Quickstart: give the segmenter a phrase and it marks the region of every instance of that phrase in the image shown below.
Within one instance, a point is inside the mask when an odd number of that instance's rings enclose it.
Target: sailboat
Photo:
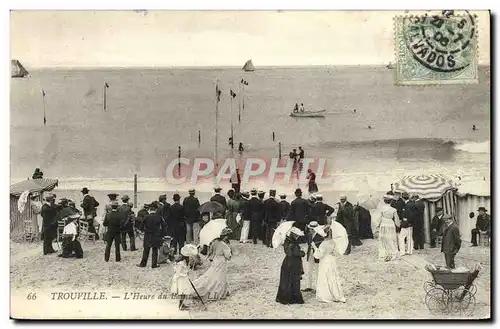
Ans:
[[[242,69],[246,72],[251,72],[255,71],[255,68],[253,64],[251,59],[247,61],[244,65]]]
[[[11,60],[11,77],[14,78],[20,78],[29,77],[29,73],[24,67],[18,60]]]
[[[393,62],[389,62],[388,66],[387,64],[386,67],[388,69],[394,69],[394,67],[392,63]]]

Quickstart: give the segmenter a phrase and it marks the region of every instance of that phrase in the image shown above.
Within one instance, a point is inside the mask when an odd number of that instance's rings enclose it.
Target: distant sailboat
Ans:
[[[252,60],[248,60],[244,65],[242,69],[246,72],[250,72],[255,71],[255,68],[252,62]]]
[[[392,63],[393,62],[389,62],[388,66],[387,64],[386,67],[388,69],[394,69],[394,67]]]
[[[29,73],[24,67],[18,60],[11,60],[11,77],[14,78],[20,78],[29,77]]]

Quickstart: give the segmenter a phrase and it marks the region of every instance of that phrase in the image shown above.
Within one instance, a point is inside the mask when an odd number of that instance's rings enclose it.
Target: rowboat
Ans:
[[[316,111],[308,111],[300,112],[302,111],[296,112],[294,112],[290,113],[290,116],[293,117],[297,117],[316,118],[323,118],[325,117],[324,112],[325,114],[326,110],[320,110]]]

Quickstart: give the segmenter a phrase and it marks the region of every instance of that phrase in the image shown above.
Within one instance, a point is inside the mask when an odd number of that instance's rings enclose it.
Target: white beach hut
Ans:
[[[475,226],[478,214],[477,209],[480,207],[485,207],[491,214],[491,205],[490,182],[482,180],[484,181],[477,181],[463,182],[458,188],[457,194],[458,198],[458,214],[457,218],[462,240],[470,242],[471,240],[471,231]],[[474,218],[470,219],[469,215],[472,211],[475,215]]]
[[[442,207],[445,214],[451,214],[457,222],[457,204],[458,202],[456,193],[457,189],[452,181],[441,175],[420,175],[418,176],[404,176],[401,180],[394,184],[395,191],[401,192],[406,192],[410,194],[415,193],[421,198],[425,205],[424,218],[424,223],[425,239],[426,243],[430,243],[430,223],[436,212],[436,207]]]

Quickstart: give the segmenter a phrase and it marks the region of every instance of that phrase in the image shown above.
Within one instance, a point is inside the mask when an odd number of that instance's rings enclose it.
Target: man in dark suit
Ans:
[[[264,206],[265,196],[265,192],[262,190],[258,190],[257,195],[259,199],[262,203],[261,218],[260,223],[261,221],[261,225],[259,229],[259,234],[258,239],[261,240],[266,244],[265,241],[266,229],[265,224],[265,210]]]
[[[446,213],[443,217],[444,224],[443,233],[443,239],[441,249],[445,256],[446,267],[453,269],[455,268],[455,255],[459,252],[461,245],[461,239],[459,229],[453,221],[452,216]]]
[[[268,199],[264,201],[265,217],[265,225],[266,231],[264,243],[267,246],[271,248],[272,246],[272,236],[276,228],[278,223],[281,219],[280,205],[277,201],[275,197],[276,197],[276,190],[270,190]]]
[[[440,207],[436,207],[436,213],[434,217],[432,219],[430,225],[430,247],[432,248],[436,248],[436,243],[437,237],[442,235],[443,221],[443,209]]]
[[[128,234],[130,241],[130,250],[133,251],[137,250],[135,243],[134,220],[134,213],[129,204],[128,205],[129,199],[128,195],[123,195],[121,199],[123,203],[119,206],[118,211],[124,214],[123,219],[124,221],[122,226],[121,241],[122,246],[124,251],[127,251],[127,247],[126,238]]]
[[[47,195],[45,198],[45,202],[42,206],[41,210],[42,222],[43,246],[43,255],[51,254],[57,252],[53,249],[52,242],[56,236],[57,230],[57,222],[56,217],[58,212],[58,208],[55,204],[55,199],[53,195]]]
[[[107,195],[110,201],[106,204],[105,205],[105,214],[111,211],[111,204],[113,201],[117,201],[118,194],[116,193],[110,193]]]
[[[95,239],[98,240],[99,238],[94,226],[94,220],[96,216],[96,212],[98,205],[99,207],[99,202],[92,196],[88,194],[89,192],[88,188],[84,187],[81,191],[83,198],[81,206],[84,212],[85,219],[88,223],[88,229],[89,233],[95,233]]]
[[[262,218],[263,202],[258,198],[256,189],[251,189],[251,197],[248,204],[249,210],[251,214],[250,221],[250,231],[249,238],[256,244],[259,237],[259,231],[261,227]]]
[[[286,199],[286,194],[281,194],[280,197],[280,204],[279,202],[280,208],[280,220],[284,221],[287,220],[288,215],[290,211],[290,204]]]
[[[227,205],[225,197],[221,195],[222,188],[218,187],[214,188],[215,194],[211,197],[210,201],[214,201],[219,203],[224,206],[224,210],[225,210]],[[222,214],[223,216],[225,215],[223,214]]]
[[[295,191],[296,198],[291,202],[290,207],[290,211],[287,220],[290,221],[296,221],[295,226],[301,230],[305,232],[306,226],[309,222],[308,216],[311,208],[310,202],[302,198],[302,192],[300,188],[297,188]]]
[[[163,222],[163,226],[162,227],[166,231],[162,232],[163,236],[167,235],[167,222],[169,211],[169,209],[171,205],[167,202],[167,198],[166,194],[164,194],[159,196],[158,201],[158,208],[155,212],[161,217]]]
[[[186,219],[186,242],[189,243],[193,242],[197,245],[199,242],[199,237],[200,227],[201,215],[199,211],[200,203],[198,199],[195,195],[195,190],[190,188],[188,197],[184,198],[183,203]]]
[[[241,183],[241,177],[239,172],[239,168],[236,168],[236,172],[232,175],[230,181],[232,185],[232,187],[237,194],[240,193]]]
[[[121,261],[120,247],[121,243],[121,235],[122,225],[125,220],[124,217],[128,215],[123,212],[118,211],[119,205],[118,201],[115,200],[110,203],[111,210],[106,214],[103,222],[103,226],[107,227],[106,240],[106,245],[104,257],[105,261],[109,262],[111,247],[114,241],[115,247],[115,259],[117,263]]]
[[[173,199],[174,203],[170,206],[169,213],[167,219],[167,235],[172,237],[171,244],[171,248],[173,248],[175,253],[180,253],[181,248],[185,245],[186,231],[186,221],[184,208],[182,204],[180,204],[180,195],[176,193],[173,195]]]
[[[336,220],[340,223],[345,227],[348,234],[350,245],[354,246],[358,246],[363,245],[359,238],[359,223],[355,215],[353,206],[348,200],[347,202],[347,197],[344,195],[340,197],[340,201],[338,204],[339,208],[337,213]]]
[[[398,243],[399,247],[400,255],[411,255],[413,251],[413,223],[415,210],[414,207],[414,202],[409,199],[409,194],[405,192],[401,195],[404,202],[404,206],[402,211],[401,224],[401,229],[398,238]]]
[[[326,225],[327,223],[327,218],[333,214],[334,210],[334,208],[329,205],[324,203],[323,201],[323,197],[321,194],[317,194],[315,200],[316,198],[316,202],[312,205],[310,216],[311,221],[315,221],[320,225]]]
[[[404,200],[402,200],[400,192],[394,192],[390,194],[392,194],[394,198],[390,205],[397,210],[398,217],[401,219],[403,218],[403,211],[405,204]],[[395,225],[396,229],[396,233],[399,234],[402,228]]]
[[[413,215],[413,234],[414,250],[423,250],[424,248],[425,237],[424,232],[424,219],[425,205],[423,201],[419,197],[417,194],[412,195],[413,207],[412,211]]]
[[[144,249],[142,259],[138,267],[146,267],[149,256],[150,251],[152,248],[152,268],[158,268],[158,250],[162,243],[163,231],[164,222],[160,216],[157,212],[159,207],[159,202],[155,201],[150,205],[149,214],[144,221]]]
[[[489,215],[487,213],[487,209],[484,207],[479,207],[478,210],[479,214],[476,221],[476,225],[474,229],[471,230],[471,240],[472,246],[476,246],[478,245],[477,240],[477,236],[481,233],[485,233],[489,236],[491,233],[491,219]]]
[[[135,223],[136,228],[140,231],[143,232],[144,230],[144,221],[145,217],[149,214],[148,210],[149,208],[149,204],[144,203],[143,208],[138,211],[137,216]]]

